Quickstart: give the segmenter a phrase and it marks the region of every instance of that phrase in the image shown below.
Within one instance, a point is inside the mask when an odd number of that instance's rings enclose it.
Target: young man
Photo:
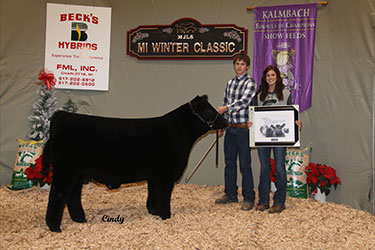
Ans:
[[[243,199],[242,210],[249,210],[253,209],[255,196],[251,164],[251,159],[249,143],[249,132],[248,128],[249,112],[248,110],[250,103],[256,92],[256,85],[253,79],[249,76],[247,72],[250,66],[250,59],[247,55],[241,54],[237,54],[233,59],[234,70],[236,75],[233,79],[229,80],[226,86],[223,102],[223,106],[219,106],[217,110],[221,115],[223,113],[229,124],[224,139],[225,171],[225,195],[214,202],[218,204],[224,204],[238,201],[237,194],[238,187],[237,184],[237,156],[239,156],[240,170],[242,174],[242,191]]]

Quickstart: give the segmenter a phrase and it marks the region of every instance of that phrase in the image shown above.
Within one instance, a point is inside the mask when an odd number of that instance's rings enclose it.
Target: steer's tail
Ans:
[[[43,182],[47,182],[47,183],[51,184],[52,180],[52,166],[50,160],[50,152],[49,141],[47,141],[44,146],[42,157],[42,169],[41,173],[43,176]]]
[[[45,143],[43,151],[42,164],[42,169],[41,173],[43,176],[43,182],[48,182],[50,185],[52,181],[52,172],[53,165],[52,167],[51,161],[53,157],[51,154],[51,141],[53,144],[52,138],[54,137],[56,120],[57,120],[59,116],[60,116],[67,112],[60,111],[56,111],[52,116],[50,122],[49,134],[49,138],[47,142]]]

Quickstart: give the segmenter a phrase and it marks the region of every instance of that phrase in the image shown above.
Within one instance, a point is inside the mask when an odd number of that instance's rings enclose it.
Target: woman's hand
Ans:
[[[248,129],[249,128],[252,126],[253,122],[248,122],[247,125]]]
[[[295,121],[295,122],[297,126],[298,126],[301,131],[302,128],[302,122],[298,120]]]

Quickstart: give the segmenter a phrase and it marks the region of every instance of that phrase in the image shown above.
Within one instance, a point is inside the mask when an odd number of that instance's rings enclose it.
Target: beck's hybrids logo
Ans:
[[[88,28],[87,24],[84,23],[72,22],[71,39],[73,41],[86,41],[88,37],[86,32]]]
[[[100,19],[92,14],[72,13],[68,13],[66,14],[60,14],[60,22],[67,22],[71,21],[70,37],[71,41],[58,41],[58,49],[65,49],[86,50],[98,50],[98,43],[85,42],[89,40],[89,24],[98,24]]]

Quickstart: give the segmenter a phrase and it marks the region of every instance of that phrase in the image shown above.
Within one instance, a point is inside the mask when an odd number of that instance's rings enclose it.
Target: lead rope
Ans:
[[[219,131],[217,128],[216,133],[216,168],[218,168],[218,161],[219,145]]]
[[[217,129],[216,131],[216,138],[212,143],[211,145],[202,157],[193,170],[189,177],[185,179],[185,183],[189,182],[189,181],[194,174],[200,166],[201,164],[204,160],[208,154],[212,149],[215,144],[216,144],[216,168],[218,168],[218,154],[219,134]]]
[[[197,170],[203,161],[211,150],[215,144],[216,143],[216,139],[215,139],[209,148],[206,152],[202,157],[193,170],[189,177],[185,179],[185,183],[189,182],[189,181],[194,174]]]
[[[208,154],[212,149],[216,142],[216,168],[218,168],[218,155],[219,145],[218,147],[219,141],[219,131],[217,128],[216,133],[216,138],[197,164],[190,175],[190,176],[185,179],[185,183],[189,182],[192,177],[197,170]],[[192,107],[191,101],[190,103],[189,101],[189,105],[194,115],[196,115],[201,121],[205,123],[211,128],[218,117],[218,113],[214,120],[213,122],[209,122],[205,121],[198,113],[196,113]],[[212,123],[212,125],[210,124]]]

